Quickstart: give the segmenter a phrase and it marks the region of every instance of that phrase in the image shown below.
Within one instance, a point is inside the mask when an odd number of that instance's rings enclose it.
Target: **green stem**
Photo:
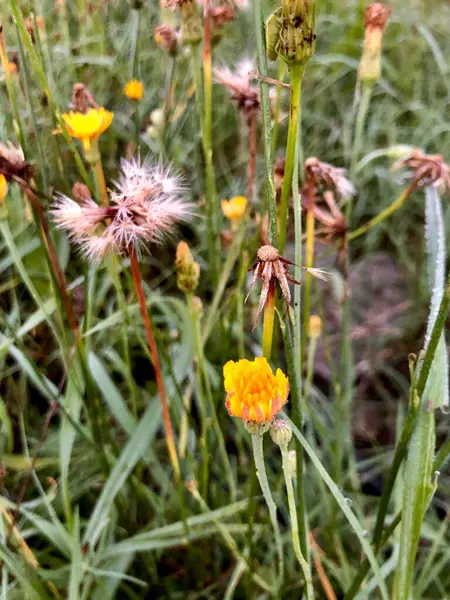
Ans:
[[[347,234],[347,240],[352,241],[362,236],[368,231],[389,217],[402,207],[417,185],[415,180],[408,188],[403,191],[397,199],[377,215],[359,228]]]
[[[277,508],[272,495],[267,477],[265,466],[263,450],[263,435],[253,434],[251,436],[256,472],[264,498],[268,508],[270,518],[274,532],[276,548],[278,555],[278,561],[280,586],[282,582],[284,574],[284,565],[283,548],[280,530],[277,517]]]
[[[274,113],[273,117],[272,140],[272,153],[275,154],[277,146],[278,139],[279,125],[279,119],[281,107],[282,91],[282,86],[277,86],[276,90],[275,103]],[[286,63],[282,60],[280,60],[278,69],[277,80],[280,82],[284,82],[285,73],[286,67]]]
[[[262,349],[263,355],[269,362],[271,357],[273,337],[274,328],[275,306],[275,286],[272,280],[269,285],[269,290],[263,316],[263,326]]]
[[[355,132],[352,150],[350,168],[350,179],[352,179],[355,172],[356,167],[361,150],[365,124],[373,89],[373,84],[365,82],[363,82],[363,87],[362,96],[360,101],[356,118]],[[349,221],[351,202],[348,202],[347,207],[347,221]]]
[[[255,32],[258,70],[261,76],[260,85],[261,105],[264,147],[266,186],[266,191],[268,203],[271,245],[278,248],[277,208],[276,210],[276,195],[273,170],[271,123],[271,113],[268,84],[264,81],[264,77],[267,77],[267,61],[265,49],[264,32],[265,29],[264,16],[261,0],[253,0],[254,10]]]
[[[280,445],[284,475],[287,493],[291,523],[292,541],[295,555],[303,571],[306,585],[306,596],[307,600],[314,600],[314,593],[311,572],[309,564],[302,552],[300,545],[299,532],[294,492],[290,470],[287,445]]]
[[[290,113],[286,153],[284,177],[281,193],[280,206],[279,235],[279,250],[282,255],[286,240],[287,218],[288,213],[289,199],[292,187],[298,183],[293,181],[294,166],[297,154],[296,153],[301,110],[301,100],[302,80],[304,69],[303,65],[294,64],[289,66],[291,86],[292,87],[290,105]]]

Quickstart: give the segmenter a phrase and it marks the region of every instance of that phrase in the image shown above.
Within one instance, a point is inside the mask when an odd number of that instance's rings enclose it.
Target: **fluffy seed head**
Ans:
[[[87,258],[100,260],[110,251],[126,254],[133,248],[137,254],[149,243],[162,244],[169,235],[173,233],[176,223],[189,220],[192,215],[192,205],[185,203],[181,196],[183,189],[178,177],[171,174],[170,169],[147,161],[132,160],[128,161],[123,160],[121,164],[121,177],[115,185],[116,189],[110,193],[110,206],[98,206],[91,198],[78,203],[63,195],[57,196],[52,209],[53,218],[59,227],[66,230],[74,241],[79,244],[83,253]]]
[[[238,64],[234,72],[227,67],[214,69],[214,78],[215,82],[225,87],[230,94],[231,98],[237,105],[238,109],[242,111],[247,116],[253,112],[259,110],[260,106],[260,98],[259,89],[250,84],[251,78],[251,74],[254,70],[254,65],[252,61],[245,59]]]

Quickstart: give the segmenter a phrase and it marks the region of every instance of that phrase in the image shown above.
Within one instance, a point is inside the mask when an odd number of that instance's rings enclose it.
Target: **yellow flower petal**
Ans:
[[[237,362],[231,361],[227,362],[223,368],[225,390],[227,394],[226,406],[229,414],[247,421],[260,423],[271,421],[287,401],[289,390],[289,381],[285,374],[279,369],[273,374],[271,367],[265,358],[258,357],[251,361],[244,359]]]
[[[68,133],[73,137],[82,140],[85,149],[89,149],[92,141],[99,137],[111,124],[114,114],[108,111],[103,107],[98,108],[91,108],[86,113],[76,112],[63,113],[62,117],[65,123]]]
[[[2,174],[0,174],[0,204],[3,202],[7,194],[8,190],[8,185],[5,176]]]
[[[137,80],[130,80],[126,85],[124,89],[124,93],[129,99],[137,101],[141,101],[143,97],[144,93],[144,88],[143,83]]]
[[[237,196],[229,200],[221,200],[221,206],[224,216],[232,221],[237,221],[242,217],[245,212],[248,202],[247,198],[243,196]]]

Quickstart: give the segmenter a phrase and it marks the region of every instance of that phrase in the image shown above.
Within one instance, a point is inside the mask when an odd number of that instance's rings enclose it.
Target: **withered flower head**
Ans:
[[[415,185],[421,187],[432,186],[440,189],[444,193],[450,189],[450,165],[445,162],[442,156],[438,154],[434,155],[427,155],[417,148],[413,153],[394,164],[394,168],[400,168],[407,167],[410,171],[410,175]]]
[[[157,44],[165,51],[170,55],[174,56],[177,52],[178,48],[178,41],[179,37],[178,33],[176,29],[168,25],[163,24],[158,26],[155,30],[154,38]]]
[[[236,71],[232,72],[229,68],[214,68],[214,75],[215,82],[225,87],[230,94],[233,101],[235,101],[239,110],[240,110],[248,117],[260,108],[260,96],[259,89],[250,84],[251,78],[251,73],[254,69],[253,61],[245,60],[238,63]]]
[[[322,227],[316,230],[315,234],[325,243],[331,243],[335,242],[339,251],[338,262],[343,265],[347,246],[346,241],[347,223],[345,217],[340,210],[335,201],[334,194],[330,189],[323,193],[323,198],[327,206],[328,210],[314,202],[313,213],[316,219],[321,223]]]
[[[374,3],[367,8],[365,12],[365,34],[362,55],[359,70],[359,76],[362,81],[373,82],[377,80],[381,77],[381,53],[384,29],[391,13],[391,9],[385,5],[380,3]]]
[[[266,304],[269,295],[269,291],[274,287],[277,280],[288,307],[291,302],[291,295],[289,287],[289,282],[300,285],[301,282],[293,278],[289,271],[289,265],[294,265],[291,261],[279,255],[279,251],[271,245],[264,245],[257,251],[257,259],[255,263],[249,270],[254,272],[247,299],[258,278],[261,278],[263,282],[260,299],[255,321],[255,327]],[[327,273],[320,269],[301,267],[301,268],[317,278],[324,280],[328,279]]]
[[[210,16],[212,21],[213,27],[213,34],[217,32],[217,30],[221,28],[228,23],[233,21],[236,17],[236,13],[234,7],[231,5],[224,5],[211,8],[210,12]]]
[[[326,189],[330,189],[335,190],[342,199],[346,199],[352,197],[355,193],[355,189],[352,183],[347,177],[347,173],[345,169],[336,167],[330,164],[321,161],[315,157],[310,157],[305,162],[305,170],[306,178],[311,180],[317,190]]]
[[[74,241],[80,246],[85,257],[89,259],[100,260],[110,251],[127,254],[133,249],[137,254],[149,243],[161,244],[172,233],[177,222],[189,220],[192,215],[192,206],[181,199],[183,188],[178,177],[171,174],[170,169],[146,161],[142,163],[137,160],[127,161],[123,160],[121,166],[122,175],[110,196],[111,206],[98,206],[92,199],[88,199],[79,204],[66,196],[62,195],[56,196],[52,211],[53,219],[59,227],[66,230]]]
[[[80,182],[76,182],[72,188],[72,196],[79,202],[85,202],[91,199],[91,194],[89,189],[86,184]]]
[[[23,152],[20,147],[15,147],[10,143],[7,145],[0,143],[0,173],[4,175],[6,180],[9,182],[15,179],[16,177],[28,182],[34,174],[34,169],[30,162],[25,161]]]
[[[96,103],[94,98],[92,94],[86,86],[83,83],[79,82],[73,85],[72,92],[71,102],[70,107],[73,110],[84,114],[88,112],[89,108],[98,108],[98,104]]]

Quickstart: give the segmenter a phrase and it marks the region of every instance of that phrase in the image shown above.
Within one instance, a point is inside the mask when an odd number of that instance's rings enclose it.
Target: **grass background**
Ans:
[[[73,288],[79,311],[87,315],[85,338],[90,354],[90,365],[105,407],[104,428],[110,432],[122,459],[106,484],[94,449],[81,434],[75,437],[69,472],[63,470],[68,431],[61,416],[54,417],[28,485],[17,527],[42,568],[33,570],[8,543],[4,519],[1,545],[2,599],[54,597],[49,581],[57,587],[62,598],[222,598],[236,572],[235,562],[210,515],[187,532],[181,519],[200,514],[199,506],[189,497],[184,498],[184,513],[170,475],[152,372],[142,341],[143,335],[126,265],[122,273],[131,319],[123,319],[106,267],[94,275],[71,248],[64,235],[55,234],[59,257]],[[401,211],[354,244],[352,281],[354,321],[365,329],[355,344],[357,368],[354,428],[361,490],[345,478],[340,490],[357,516],[362,531],[371,531],[375,508],[408,395],[407,353],[421,349],[429,300],[424,263],[423,194],[416,191]],[[391,172],[392,159],[372,154],[381,149],[407,143],[450,158],[449,3],[444,1],[395,0],[389,3],[393,11],[385,37],[382,80],[376,86],[366,127],[352,227],[362,223],[388,205],[401,190],[398,173]],[[113,124],[100,140],[107,181],[117,178],[119,158],[126,154],[134,134],[133,108],[123,94],[123,86],[133,73],[132,51],[136,34],[136,13],[127,2],[20,2],[25,17],[32,12],[44,19],[41,44],[34,47],[59,110],[68,109],[73,82],[83,81],[99,103],[115,113]],[[29,472],[29,457],[38,448],[48,403],[58,397],[68,406],[71,386],[57,392],[64,368],[44,310],[36,305],[14,266],[12,250],[0,241],[0,297],[2,337],[0,347],[0,461],[4,469],[0,507],[15,503]],[[317,50],[306,71],[303,102],[303,140],[305,154],[345,167],[349,162],[351,147],[351,113],[362,40],[364,2],[321,0],[317,8]],[[252,565],[270,581],[274,575],[274,549],[264,507],[258,502],[253,543],[246,524],[252,511],[248,485],[253,473],[248,435],[223,409],[221,364],[237,356],[236,295],[237,270],[235,266],[219,309],[220,318],[206,347],[207,366],[242,505],[233,504],[220,462],[213,459],[206,499],[251,558]],[[201,205],[203,190],[201,147],[188,56],[182,52],[174,65],[175,99],[180,115],[157,138],[147,131],[153,111],[162,107],[172,62],[153,42],[153,29],[159,22],[159,6],[149,0],[141,7],[136,75],[145,83],[145,96],[139,108],[142,120],[141,153],[159,154],[184,173],[193,200]],[[54,189],[67,192],[80,176],[63,138],[53,135],[55,120],[34,62],[21,50],[7,0],[0,9],[9,56],[18,53],[20,79],[14,76],[26,157],[37,165],[37,183],[49,197]],[[185,302],[175,287],[173,243],[143,258],[148,295],[158,334],[176,431],[180,427],[184,391],[195,379],[192,325]],[[362,553],[354,531],[331,498],[320,476],[308,461],[304,478],[309,522],[321,551],[316,551],[338,596],[349,586]],[[426,516],[413,598],[446,598],[450,593],[447,517],[450,473],[443,468],[437,496]],[[245,129],[224,91],[215,86],[213,101],[214,161],[220,198],[244,192],[247,161]],[[15,247],[53,322],[61,326],[39,237],[19,190],[12,185],[7,203]],[[335,434],[329,363],[320,348],[306,434],[325,467],[332,472]],[[214,64],[233,66],[240,58],[254,56],[252,11],[228,25],[214,54]],[[204,224],[201,218],[178,235],[190,242],[202,267],[201,295],[206,312],[214,292],[208,285]],[[197,478],[200,455],[196,436],[198,416],[194,397],[183,477]],[[337,348],[339,315],[334,300],[339,288],[339,281],[322,294],[332,348]],[[0,86],[0,139],[18,141],[4,82]],[[287,567],[284,598],[300,598],[302,587],[294,557],[286,541]],[[267,462],[277,499],[284,498],[279,455],[271,446],[267,448]],[[260,332],[251,330],[254,302],[244,308],[246,355],[257,354]],[[247,573],[239,581],[234,598],[258,598],[260,593]],[[121,344],[122,325],[130,347],[134,382],[128,381]],[[379,561],[389,579],[396,550],[395,540]],[[133,384],[138,396],[140,427],[127,406]],[[405,309],[374,324],[373,317],[403,302]],[[438,414],[438,440],[447,438],[448,420]],[[283,156],[287,123],[281,123],[277,155]],[[288,541],[286,504],[280,501],[280,518]],[[258,187],[262,189],[264,166],[259,142]],[[68,495],[73,511],[69,528],[63,495]],[[251,238],[246,249],[253,257],[257,241]],[[211,434],[208,446],[213,457],[217,446]],[[377,598],[370,581],[366,597]],[[268,14],[275,5],[267,1]],[[446,224],[450,216],[444,203]]]

